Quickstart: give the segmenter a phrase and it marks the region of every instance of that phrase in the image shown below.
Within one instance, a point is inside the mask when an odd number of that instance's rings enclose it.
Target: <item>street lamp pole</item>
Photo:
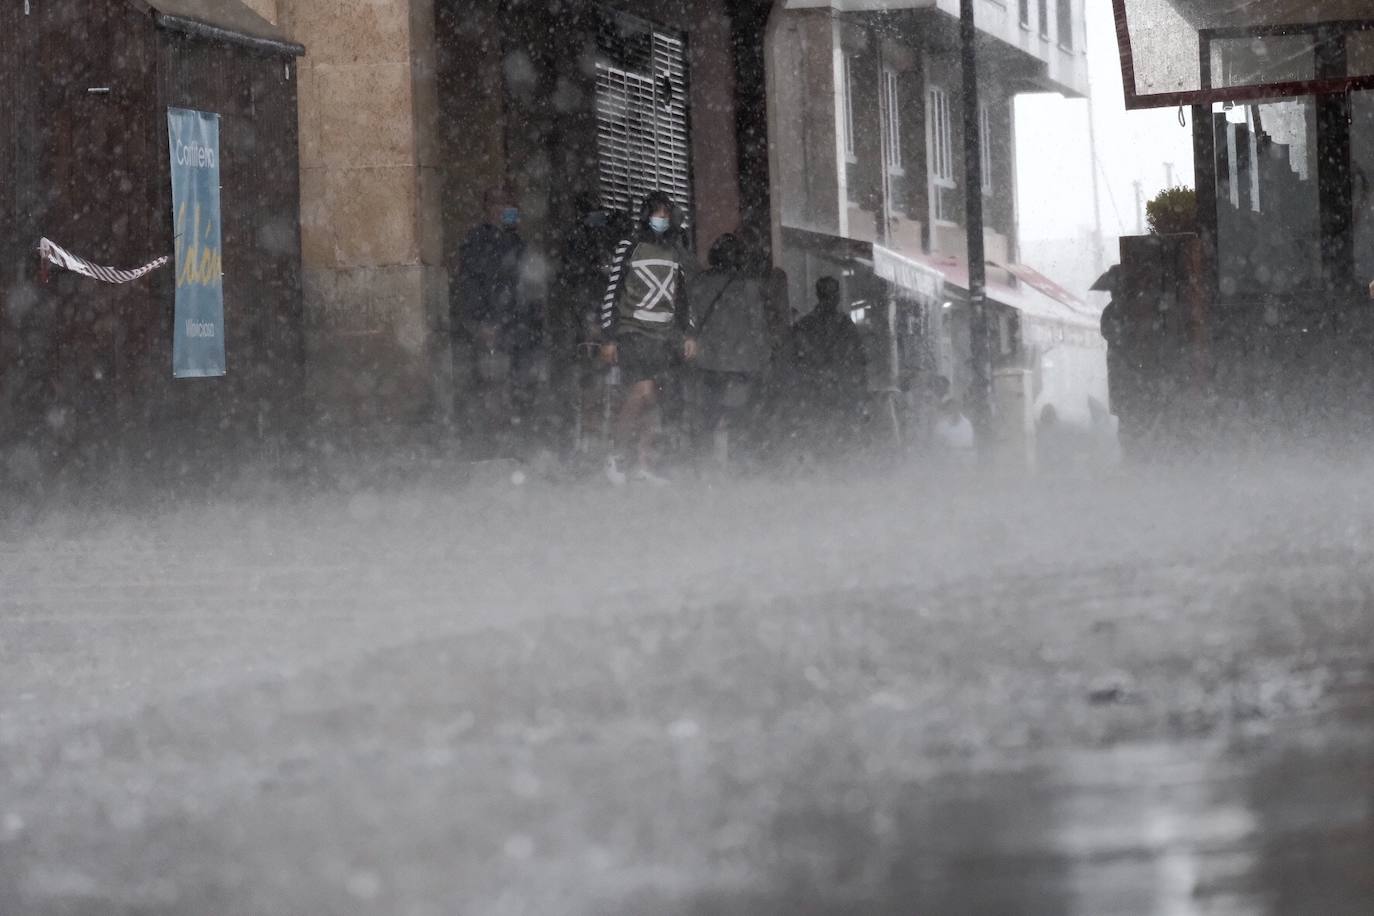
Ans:
[[[990,455],[992,439],[992,377],[990,353],[990,330],[987,311],[982,182],[982,146],[976,44],[977,34],[974,16],[975,0],[960,0],[960,31],[962,56],[963,122],[966,195],[965,220],[967,235],[967,252],[972,374],[971,407],[979,452],[985,456]]]

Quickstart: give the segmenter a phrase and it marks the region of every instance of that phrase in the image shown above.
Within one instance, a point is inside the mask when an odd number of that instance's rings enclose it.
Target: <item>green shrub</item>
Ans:
[[[1164,234],[1193,233],[1197,231],[1197,211],[1195,190],[1187,187],[1174,187],[1162,191],[1146,204],[1147,225],[1151,234]]]

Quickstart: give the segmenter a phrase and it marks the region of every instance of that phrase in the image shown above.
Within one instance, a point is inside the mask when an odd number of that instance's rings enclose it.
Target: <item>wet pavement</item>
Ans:
[[[17,913],[1122,914],[1364,914],[1374,911],[1374,467],[1305,463],[1020,483],[970,477],[684,483],[665,493],[423,483],[41,517],[0,531],[0,913]]]

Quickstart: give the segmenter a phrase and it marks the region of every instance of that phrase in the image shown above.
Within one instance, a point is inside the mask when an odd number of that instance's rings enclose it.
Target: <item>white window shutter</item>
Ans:
[[[681,35],[618,12],[605,11],[596,74],[597,139],[602,206],[634,214],[651,191],[664,191],[691,217],[690,148],[687,101],[688,83],[686,41]]]

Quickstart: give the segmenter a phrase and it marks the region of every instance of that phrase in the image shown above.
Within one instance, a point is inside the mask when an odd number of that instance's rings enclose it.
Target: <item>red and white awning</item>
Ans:
[[[916,260],[880,245],[874,244],[872,248],[874,272],[879,278],[887,281],[908,293],[912,299],[925,305],[938,306],[944,299],[945,275],[939,268]]]
[[[1026,265],[988,263],[989,267],[1015,278],[1015,286],[990,277],[985,287],[988,300],[1016,310],[1026,317],[1048,322],[1097,328],[1100,317],[1096,310],[1061,285]],[[911,294],[911,298],[924,304],[938,304],[948,298],[966,299],[969,283],[967,264],[954,255],[904,255],[878,245],[873,245],[874,274]]]

